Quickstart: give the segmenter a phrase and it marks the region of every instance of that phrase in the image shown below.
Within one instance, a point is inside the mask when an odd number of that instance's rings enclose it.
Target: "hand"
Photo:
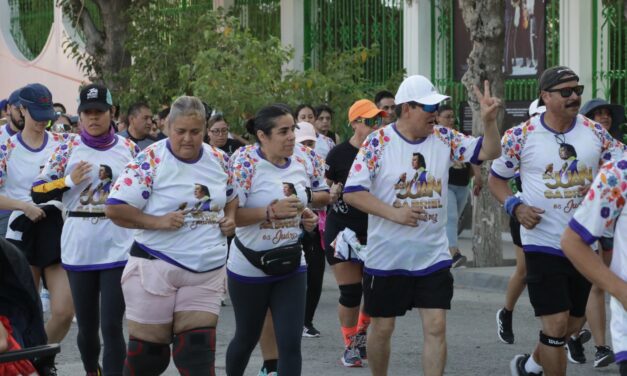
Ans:
[[[519,204],[516,208],[514,212],[515,216],[519,223],[527,229],[531,230],[540,222],[542,218],[541,214],[545,212],[544,210],[533,206],[528,206],[524,204]]]
[[[28,203],[27,204],[26,203],[22,209],[22,210],[28,219],[29,219],[33,222],[37,222],[46,217],[46,215],[44,211],[40,208],[35,205]]]
[[[482,189],[482,182],[480,177],[474,177],[473,186],[473,195],[478,197]]]
[[[318,217],[311,209],[307,208],[304,209],[302,216],[302,224],[305,231],[310,232],[314,231],[316,227],[318,224]]]
[[[391,220],[399,224],[406,225],[412,227],[418,227],[418,221],[427,221],[427,214],[424,209],[417,207],[402,207],[400,208],[395,208],[394,213]]]
[[[330,202],[328,203],[333,203],[337,202],[342,193],[343,189],[343,184],[341,183],[333,183],[330,188]]]
[[[272,217],[279,219],[293,218],[298,215],[299,210],[297,209],[302,208],[302,204],[296,196],[292,195],[292,196],[279,200],[271,204],[273,215]]]
[[[480,105],[481,118],[484,124],[495,121],[498,113],[498,109],[501,107],[502,103],[501,99],[491,96],[490,86],[488,81],[486,79],[484,82],[484,93],[482,94],[478,86],[474,85],[474,92],[477,99]]]
[[[159,217],[158,218],[156,229],[161,230],[178,230],[183,226],[184,222],[184,215],[183,211],[177,210],[179,211],[172,212]]]
[[[8,339],[8,333],[2,323],[0,323],[0,353],[6,352],[9,348]]]
[[[91,164],[84,161],[80,161],[76,166],[70,175],[74,184],[78,185],[89,178],[89,174],[91,173]]]
[[[586,196],[588,192],[591,187],[591,184],[586,184],[588,185],[583,185],[578,188],[578,191],[579,197],[584,197]]]
[[[217,223],[219,223],[220,229],[223,235],[228,236],[226,237],[233,236],[235,231],[236,226],[235,222],[232,218],[228,217],[224,217]]]

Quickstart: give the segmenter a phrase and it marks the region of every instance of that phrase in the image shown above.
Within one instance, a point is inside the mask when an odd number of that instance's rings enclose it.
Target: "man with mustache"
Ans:
[[[579,162],[591,167],[593,177],[597,172],[600,165],[621,155],[624,146],[610,136],[602,126],[578,114],[583,88],[576,73],[564,65],[546,69],[539,81],[540,92],[538,104],[547,106],[545,113],[507,131],[502,140],[502,156],[494,162],[488,183],[492,193],[503,204],[506,211],[521,223],[521,237],[527,270],[527,278],[529,297],[536,316],[540,318],[542,326],[539,336],[539,341],[532,355],[516,355],[510,364],[511,374],[515,376],[534,375],[560,376],[566,374],[566,358],[565,345],[569,350],[568,354],[570,362],[585,363],[585,357],[573,357],[571,349],[582,346],[579,338],[570,336],[577,333],[583,322],[590,284],[573,266],[565,256],[560,245],[560,238],[573,214],[571,208],[579,205],[592,181],[586,178],[571,185],[554,187],[543,173],[549,165],[562,166],[563,149],[568,145],[575,151]],[[507,183],[519,170],[523,188],[521,196],[514,196]]]

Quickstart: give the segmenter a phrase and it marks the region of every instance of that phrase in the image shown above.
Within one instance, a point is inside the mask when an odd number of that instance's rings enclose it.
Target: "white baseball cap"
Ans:
[[[395,97],[395,102],[397,106],[403,103],[414,102],[426,105],[435,105],[451,97],[437,93],[437,90],[429,79],[421,75],[414,75],[406,78],[400,85]]]
[[[528,110],[529,116],[532,116],[546,112],[546,108],[544,105],[540,106],[539,105],[539,99],[535,99],[530,105]]]
[[[314,127],[311,123],[307,122],[298,122],[295,131],[296,143],[300,143],[304,141],[317,141],[317,135]]]

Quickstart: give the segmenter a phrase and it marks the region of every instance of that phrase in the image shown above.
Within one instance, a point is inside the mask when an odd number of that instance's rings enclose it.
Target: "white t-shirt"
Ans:
[[[411,206],[424,208],[428,216],[427,222],[420,221],[417,228],[401,225],[375,215],[368,215],[368,246],[365,255],[365,271],[371,275],[380,276],[394,275],[423,276],[451,266],[451,258],[445,233],[447,196],[448,171],[453,161],[479,163],[478,156],[483,139],[466,136],[456,131],[439,126],[434,127],[433,133],[424,139],[412,142],[404,138],[398,131],[393,123],[370,134],[360,149],[352,166],[343,192],[368,191],[384,203],[396,207]]]
[[[18,133],[17,132],[13,132],[8,123],[0,127],[0,145],[5,145],[7,140],[14,135]],[[5,218],[9,216],[11,212],[10,210],[0,210],[0,218]],[[0,194],[6,196],[5,190],[4,188],[0,188]]]
[[[623,154],[622,158],[613,161],[604,165],[600,170],[586,196],[570,221],[568,226],[578,234],[589,245],[593,244],[598,238],[605,236],[614,238],[614,245],[610,269],[620,278],[627,281],[627,212],[624,208],[627,197],[627,154]],[[611,313],[611,329],[613,345],[617,362],[627,360],[627,313],[619,302],[613,296],[610,303]]]
[[[306,186],[312,188],[312,180],[313,176],[308,173],[308,168],[312,168],[311,161],[300,153],[296,151],[283,166],[277,166],[266,160],[258,145],[252,145],[239,149],[232,157],[231,169],[234,183],[239,199],[239,206],[243,208],[265,208],[273,201],[295,194],[301,200],[303,210],[307,204]],[[301,222],[301,216],[297,214],[294,218],[262,222],[242,227],[237,227],[236,236],[244,246],[255,251],[263,251],[296,243],[302,235]],[[227,272],[231,277],[244,282],[255,283],[264,283],[286,278],[292,275],[278,276],[268,276],[249,262],[242,254],[235,243],[232,244],[227,265]],[[309,170],[318,175],[316,190],[327,189],[321,171]],[[302,255],[300,268],[294,273],[306,271],[305,259]]]
[[[22,133],[19,133],[9,138],[4,145],[0,145],[0,188],[4,187],[4,191],[7,197],[24,202],[32,202],[31,193],[31,189],[39,174],[57,146],[64,142],[69,138],[69,134],[63,133],[53,133],[45,131],[44,140],[41,146],[37,149],[33,149],[26,145],[22,138]],[[22,232],[11,230],[10,225],[13,220],[24,213],[17,210],[12,212],[9,221],[6,238],[17,240],[21,240]]]
[[[46,164],[36,184],[51,182],[68,176],[76,167],[79,162],[84,161],[92,165],[90,177],[80,184],[63,193],[63,204],[66,211],[86,216],[77,218],[71,214],[65,219],[61,240],[61,257],[64,268],[73,271],[101,270],[125,266],[128,256],[128,252],[133,240],[132,230],[117,226],[103,215],[106,200],[109,194],[111,186],[125,166],[135,157],[139,150],[135,143],[120,136],[115,136],[115,143],[105,151],[92,148],[83,143],[80,136],[74,135],[56,149]]]
[[[125,168],[116,181],[107,200],[106,205],[127,204],[135,207],[150,215],[159,216],[179,210],[185,211],[185,225],[176,231],[134,229],[134,239],[144,251],[162,260],[194,272],[204,272],[220,268],[225,264],[227,252],[227,240],[220,230],[218,222],[224,217],[224,206],[235,197],[228,172],[228,156],[218,149],[203,143],[201,155],[197,161],[182,161],[172,153],[168,138],[147,147]]]
[[[600,125],[579,114],[571,128],[563,134],[559,134],[547,127],[543,115],[533,117],[526,122],[507,131],[502,138],[502,156],[492,164],[492,175],[504,179],[511,179],[519,169],[523,188],[520,198],[525,204],[543,209],[542,219],[531,231],[521,226],[521,239],[524,252],[539,252],[564,257],[560,244],[560,237],[582,199],[579,191],[580,187],[591,184],[601,163],[622,155],[623,145],[612,137]]]
[[[315,151],[321,158],[326,159],[326,157],[332,148],[335,147],[335,141],[330,138],[318,132],[315,147]]]

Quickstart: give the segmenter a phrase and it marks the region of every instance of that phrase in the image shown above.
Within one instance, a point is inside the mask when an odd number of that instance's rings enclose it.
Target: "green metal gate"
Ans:
[[[251,30],[256,37],[263,40],[271,36],[281,38],[280,0],[235,0],[235,14],[240,20],[243,26]]]
[[[54,0],[9,0],[10,18],[10,32],[17,47],[27,60],[34,60],[42,51],[48,39],[54,18]]]

